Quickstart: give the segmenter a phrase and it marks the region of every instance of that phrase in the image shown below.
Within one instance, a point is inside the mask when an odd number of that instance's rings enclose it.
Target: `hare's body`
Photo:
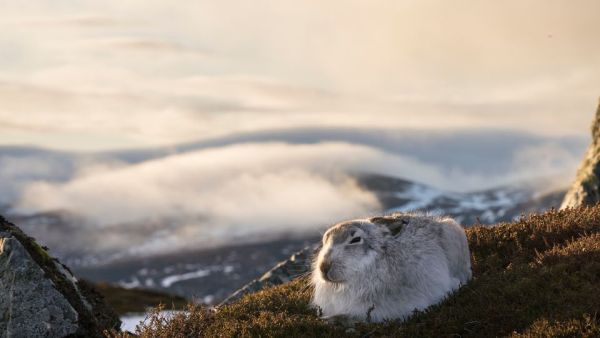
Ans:
[[[340,223],[327,231],[323,238],[323,246],[314,264],[312,281],[314,288],[313,304],[321,309],[324,316],[347,316],[360,320],[381,321],[387,319],[405,319],[415,310],[422,310],[440,301],[462,284],[466,283],[471,277],[470,256],[466,237],[463,228],[450,218],[437,218],[419,215],[397,214],[397,215]]]

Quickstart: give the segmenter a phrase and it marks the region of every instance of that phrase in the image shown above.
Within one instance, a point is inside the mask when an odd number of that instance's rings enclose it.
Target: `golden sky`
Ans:
[[[435,0],[371,1],[336,0],[320,1],[139,1],[43,1],[0,1],[0,144],[30,144],[62,149],[93,150],[171,144],[242,132],[299,127],[371,127],[425,129],[505,129],[549,135],[586,135],[600,92],[600,2],[596,0],[562,0],[454,1]]]

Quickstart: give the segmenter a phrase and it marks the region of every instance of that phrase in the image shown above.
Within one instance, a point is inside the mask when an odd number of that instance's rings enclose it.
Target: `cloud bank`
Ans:
[[[344,219],[368,215],[381,211],[377,198],[357,185],[353,177],[356,173],[374,173],[411,179],[446,189],[475,190],[498,184],[568,173],[574,169],[568,157],[573,155],[552,145],[529,148],[517,154],[513,169],[499,175],[467,174],[459,169],[432,165],[413,158],[362,145],[335,142],[312,144],[261,143],[232,145],[174,155],[130,165],[83,171],[64,182],[33,181],[25,186],[18,208],[21,212],[68,211],[80,219],[80,232],[86,235],[77,244],[86,243],[97,250],[119,251],[131,248],[144,253],[203,247],[276,236],[287,233],[304,234],[317,232],[332,223]]]

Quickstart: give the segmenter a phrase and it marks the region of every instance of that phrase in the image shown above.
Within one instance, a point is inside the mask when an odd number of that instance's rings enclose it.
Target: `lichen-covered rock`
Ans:
[[[576,179],[565,196],[560,209],[572,207],[584,206],[588,206],[596,204],[600,201],[600,101],[598,107],[594,121],[592,125],[592,141],[578,170]]]
[[[2,316],[0,323],[0,331],[10,337],[20,336],[25,337],[40,337],[44,336],[61,337],[76,333],[78,315],[76,311],[54,286],[50,280],[45,278],[43,270],[36,264],[18,240],[7,233],[0,233],[0,291],[0,312]]]
[[[71,273],[68,268],[52,257],[32,239],[15,226],[7,222],[0,215],[0,337],[102,337],[102,331],[119,329],[120,323],[118,317],[104,302],[101,297],[88,285],[77,280]]]

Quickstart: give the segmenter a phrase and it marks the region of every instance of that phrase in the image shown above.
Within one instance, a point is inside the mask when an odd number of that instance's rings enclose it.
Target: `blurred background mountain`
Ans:
[[[577,161],[585,147],[585,138],[570,137],[552,138],[504,131],[456,132],[326,129],[319,128],[258,133],[161,148],[93,153],[54,151],[28,147],[0,147],[2,169],[3,213],[49,248],[79,275],[92,280],[118,283],[124,286],[162,289],[211,303],[220,300],[233,290],[257,276],[291,253],[317,240],[322,230],[337,220],[389,212],[419,210],[432,213],[453,215],[465,226],[477,223],[490,224],[514,219],[523,214],[559,206]]]

